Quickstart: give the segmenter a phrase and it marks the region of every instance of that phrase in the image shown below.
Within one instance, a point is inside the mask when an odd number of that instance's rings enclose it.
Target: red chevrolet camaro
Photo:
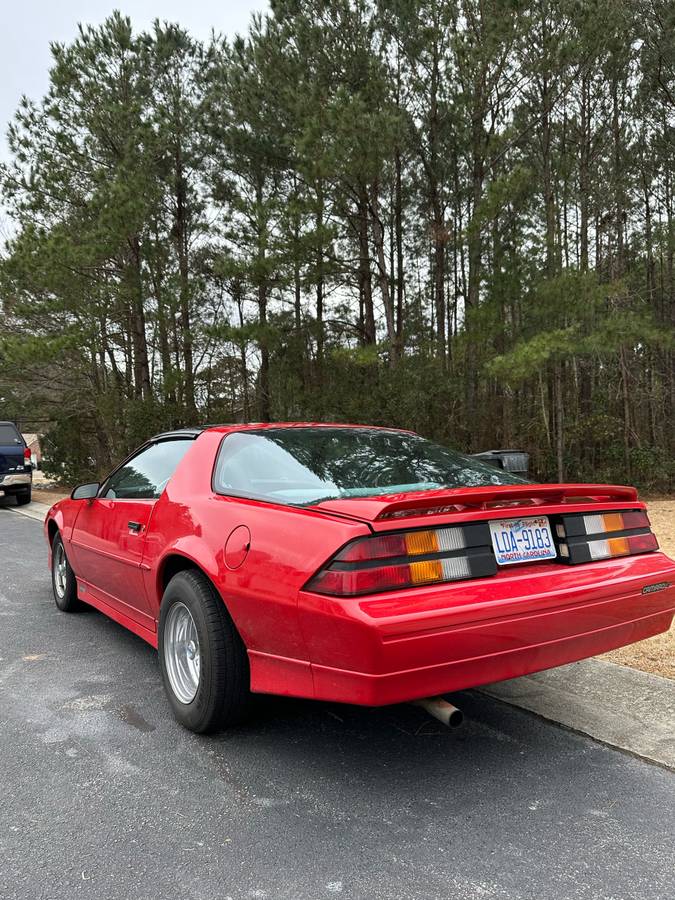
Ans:
[[[532,484],[405,431],[362,426],[277,424],[220,426],[163,433],[147,442],[100,484],[83,485],[50,509],[45,525],[56,605],[65,612],[89,603],[158,648],[163,681],[175,716],[197,733],[215,730],[242,719],[254,692],[372,705],[418,700],[567,663],[666,631],[675,613],[675,563],[659,551],[643,504],[632,487],[580,484]]]

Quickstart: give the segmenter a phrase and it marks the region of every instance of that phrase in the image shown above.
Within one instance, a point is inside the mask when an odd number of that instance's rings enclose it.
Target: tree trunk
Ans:
[[[403,227],[402,167],[401,154],[397,147],[395,158],[395,188],[394,211],[394,233],[396,249],[396,331],[397,343],[400,348],[402,342],[403,324],[404,272]]]
[[[151,389],[143,294],[141,251],[140,238],[135,235],[130,238],[131,262],[129,275],[130,279],[131,300],[130,307],[130,320],[133,355],[134,386],[136,399],[149,399],[151,395]]]
[[[563,390],[563,363],[557,362],[554,368],[553,388],[555,417],[555,441],[556,463],[557,479],[559,483],[563,482],[565,477],[564,466],[564,413]]]
[[[580,141],[579,156],[579,192],[580,222],[579,228],[580,254],[579,266],[582,272],[587,272],[589,265],[589,240],[588,236],[589,224],[590,159],[591,154],[590,143],[590,91],[588,74],[583,75],[581,85]]]
[[[363,342],[367,345],[376,344],[376,333],[372,291],[369,238],[368,234],[369,206],[367,189],[363,186],[359,192],[358,213],[359,241],[359,292],[363,310]]]
[[[395,321],[384,247],[384,240],[385,230],[379,212],[378,183],[374,183],[372,187],[371,207],[372,231],[378,269],[378,279],[385,316],[388,340],[390,348],[390,365],[395,366],[398,360]]]
[[[188,417],[193,425],[196,420],[193,351],[193,340],[191,330],[189,261],[189,243],[187,199],[187,188],[184,175],[180,145],[176,151],[175,164],[176,168],[175,175],[176,208],[174,230],[179,272],[179,295],[184,367],[184,394],[183,398]]]
[[[257,275],[257,298],[259,313],[259,323],[261,331],[259,339],[260,360],[259,379],[259,412],[261,421],[266,422],[270,420],[271,414],[270,380],[270,363],[267,328],[268,283],[264,268],[266,257],[267,231],[267,223],[265,214],[263,210],[263,189],[262,180],[259,180],[256,189],[257,221],[257,247],[256,252],[258,268]]]
[[[324,298],[325,287],[323,249],[324,207],[323,185],[320,181],[317,186],[317,199],[316,228],[318,237],[316,263],[316,309],[317,331],[317,370],[319,386],[323,379],[324,339]]]

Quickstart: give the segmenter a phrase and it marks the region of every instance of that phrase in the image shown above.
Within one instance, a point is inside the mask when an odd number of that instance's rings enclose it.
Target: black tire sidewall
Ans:
[[[58,609],[65,612],[69,612],[75,610],[80,605],[77,596],[77,584],[75,575],[69,562],[61,536],[57,533],[52,543],[52,560],[51,571],[53,594],[55,603]],[[63,598],[59,598],[56,588],[54,565],[55,553],[58,544],[62,546],[66,561],[66,588]]]
[[[219,695],[224,686],[222,672],[224,660],[216,658],[224,652],[222,646],[215,646],[218,637],[208,619],[205,604],[210,599],[204,596],[204,591],[213,592],[210,587],[192,573],[178,573],[170,582],[165,592],[160,610],[158,634],[158,648],[161,671],[167,696],[175,716],[181,724],[190,730],[199,733],[210,731],[217,725],[216,718],[220,699]],[[198,635],[200,656],[200,679],[195,698],[188,704],[184,704],[175,696],[167,673],[164,654],[164,631],[169,610],[178,602],[184,603],[192,615]],[[214,602],[223,602],[218,598],[213,597]]]

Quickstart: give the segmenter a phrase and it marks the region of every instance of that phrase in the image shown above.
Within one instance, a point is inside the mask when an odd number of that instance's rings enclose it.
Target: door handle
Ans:
[[[140,533],[144,527],[141,523],[133,521],[129,521],[128,526],[129,530],[135,533]]]

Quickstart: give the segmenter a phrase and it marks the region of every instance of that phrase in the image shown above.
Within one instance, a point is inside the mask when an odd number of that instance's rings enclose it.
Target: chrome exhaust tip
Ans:
[[[462,723],[464,718],[462,711],[441,697],[433,697],[431,698],[425,698],[413,701],[413,704],[424,709],[431,715],[448,727],[453,728],[459,727]]]

